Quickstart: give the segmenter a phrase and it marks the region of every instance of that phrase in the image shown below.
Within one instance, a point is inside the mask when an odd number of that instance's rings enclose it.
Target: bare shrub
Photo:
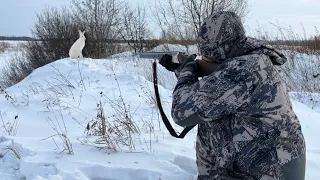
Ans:
[[[122,6],[121,6],[124,2],[120,0],[72,0],[72,6],[69,8],[73,8],[74,19],[73,19],[76,23],[76,25],[81,25],[86,31],[87,36],[86,45],[84,49],[84,56],[95,58],[104,58],[118,52],[120,46],[116,46],[114,40],[119,36],[118,27],[120,23],[120,18],[122,10]]]
[[[86,44],[83,50],[84,57],[98,58],[102,58],[115,53],[115,49],[113,45],[113,41],[117,35],[116,27],[117,27],[119,12],[119,2],[114,0],[73,0],[71,5],[67,7],[46,9],[41,13],[37,14],[37,21],[32,31],[35,38],[39,39],[39,41],[32,41],[28,47],[28,59],[35,63],[37,62],[35,68],[40,67],[43,65],[61,58],[68,57],[68,52],[74,41],[78,39],[78,30],[85,30]]]
[[[169,40],[183,40],[186,42],[188,42],[196,40],[198,33],[199,35],[201,25],[204,19],[208,17],[212,13],[218,11],[227,10],[232,11],[239,15],[240,17],[244,17],[248,12],[248,1],[228,0],[154,0],[154,4],[152,4],[153,15],[155,19],[156,24],[160,27],[162,34],[162,39]]]
[[[3,65],[1,71],[1,75],[2,79],[0,81],[0,86],[1,86],[5,88],[9,87],[21,81],[22,80],[31,73],[34,69],[28,60],[27,60],[25,51],[18,51],[10,55],[9,61],[7,61],[6,65]]]
[[[29,41],[25,43],[27,44],[22,44],[20,50],[12,54],[9,60],[2,71],[1,71],[3,79],[0,81],[0,85],[6,88],[11,86],[19,82],[29,75],[34,69],[41,67],[58,59],[63,58],[68,56],[68,51],[72,44],[74,40],[78,38],[77,32],[78,26],[73,24],[73,16],[68,8],[65,7],[61,10],[55,9],[57,8],[46,9],[41,13],[37,15],[37,20],[32,31],[33,36],[38,39],[35,41]]]
[[[36,18],[36,22],[32,30],[32,35],[39,40],[35,41],[29,41],[26,47],[26,55],[27,59],[30,63],[31,67],[35,69],[42,66],[59,59],[63,58],[68,57],[68,52],[72,44],[78,37],[78,29],[83,29],[83,25],[79,24],[74,21],[74,16],[70,8],[66,7],[61,8],[63,9],[53,8],[48,8],[37,14]]]
[[[110,99],[106,96],[103,96],[107,98],[108,106],[109,104],[114,111],[108,115],[110,116],[105,116],[104,110],[101,101],[97,106],[97,117],[89,122],[87,126],[86,133],[87,135],[91,136],[93,135],[98,137],[92,144],[99,149],[105,150],[109,152],[115,152],[123,149],[123,147],[127,147],[131,151],[135,151],[135,145],[134,140],[135,134],[139,133],[139,128],[132,119],[132,115],[128,109],[128,106],[126,105]]]
[[[310,39],[310,40],[307,46],[308,46],[308,50],[309,49],[315,53],[316,54],[320,55],[320,34],[317,28],[316,27],[316,31],[318,35],[316,35]]]
[[[7,42],[2,42],[1,40],[0,45],[0,53],[2,53],[6,50],[10,48],[10,44]]]
[[[150,36],[150,32],[147,28],[147,25],[145,8],[139,5],[136,9],[132,9],[128,3],[126,3],[124,8],[122,17],[121,21],[122,21],[120,28],[118,30],[122,39],[127,42],[127,44],[136,52],[140,51],[139,52],[143,51],[145,46],[146,42],[145,40]]]
[[[94,135],[95,136],[99,136],[99,138],[95,140],[92,144],[96,147],[100,149],[105,149],[103,150],[115,152],[119,150],[121,148],[120,147],[116,141],[115,143],[114,137],[112,129],[113,127],[112,125],[107,118],[104,113],[104,109],[102,104],[101,101],[97,105],[97,114],[96,119],[90,120],[92,121],[87,124],[86,130],[86,134],[90,136]]]
[[[119,95],[119,99],[112,99],[101,92],[100,94],[105,100],[109,107],[113,110],[107,116],[104,111],[103,105],[100,101],[97,105],[97,114],[96,118],[90,121],[87,126],[86,134],[91,136],[93,135],[99,137],[94,141],[89,144],[99,149],[102,149],[108,152],[115,152],[123,149],[124,147],[129,149],[131,152],[135,150],[135,143],[136,135],[139,135],[140,131],[139,128],[133,119],[133,115],[135,114],[135,111],[131,112],[130,106],[125,101],[121,91],[119,83],[115,74],[114,74],[118,87]],[[80,141],[84,144],[88,144],[88,141]]]

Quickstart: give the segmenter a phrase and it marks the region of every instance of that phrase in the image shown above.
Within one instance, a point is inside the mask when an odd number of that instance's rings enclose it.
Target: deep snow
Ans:
[[[138,60],[130,53],[112,56],[112,59],[85,59],[77,60],[66,58],[54,62],[36,70],[21,82],[5,90],[12,98],[7,100],[4,95],[0,94],[0,107],[1,119],[0,123],[2,136],[0,140],[0,179],[16,180],[24,178],[32,180],[41,180],[45,179],[54,180],[125,180],[191,180],[196,179],[195,148],[196,127],[183,139],[176,139],[170,136],[160,120],[153,98],[153,85],[151,81],[151,60]],[[123,117],[117,110],[126,110],[131,118],[139,128],[141,134],[133,135],[135,147],[132,153],[127,146],[120,145],[119,152],[110,152],[105,149],[97,149],[89,144],[99,137],[86,135],[86,124],[97,117],[97,105],[100,101],[103,105],[106,118],[110,122]],[[292,100],[294,109],[301,122],[307,145],[307,161],[306,180],[315,180],[320,179],[320,146],[318,142],[320,122],[320,114],[300,102]],[[162,100],[166,113],[170,116],[171,94],[175,81],[175,76],[159,66],[160,90]],[[57,134],[53,129],[54,124],[58,127],[58,131],[66,134],[72,145],[74,156],[63,152],[64,144]],[[9,136],[2,124],[6,124],[6,130],[13,122],[18,122],[17,130]],[[182,129],[172,122],[173,126],[179,131]],[[8,148],[15,150],[19,153],[16,155]]]

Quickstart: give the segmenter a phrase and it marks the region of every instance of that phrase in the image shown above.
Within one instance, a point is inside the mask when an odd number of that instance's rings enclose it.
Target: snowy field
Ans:
[[[27,42],[28,41],[8,41],[0,40],[0,43],[5,43],[9,45],[9,48],[7,49],[3,52],[0,51],[0,71],[4,65],[5,66],[6,66],[8,61],[10,61],[11,57],[17,53],[21,52],[20,51]]]
[[[152,69],[150,60],[138,60],[130,52],[113,56],[111,59],[92,59],[88,58],[80,60],[61,59],[36,70],[21,82],[5,90],[8,96],[0,94],[0,132],[2,136],[0,140],[0,179],[7,180],[25,179],[30,180],[158,180],[195,180],[197,173],[195,159],[195,149],[196,127],[183,139],[176,139],[170,136],[162,123],[153,99],[153,85],[150,81]],[[320,180],[320,144],[318,138],[320,134],[320,111],[316,111],[317,106],[314,110],[302,103],[292,99],[294,109],[301,122],[307,145],[307,159],[306,180]],[[166,71],[159,65],[158,73],[161,85],[160,90],[163,105],[167,115],[170,115],[171,95],[175,80],[173,74]],[[109,123],[107,127],[110,139],[87,134],[95,134],[99,129],[99,124],[93,127],[94,120],[101,119],[101,109],[103,109],[105,120]],[[125,128],[132,128],[131,134],[123,132]],[[177,131],[181,132],[181,128],[171,123]],[[6,57],[9,55],[0,55],[0,62],[2,57]],[[292,98],[298,93],[291,93]],[[132,126],[125,126],[129,121]],[[88,122],[92,128],[87,129]],[[115,135],[122,132],[121,137]],[[116,133],[113,129],[119,129]]]

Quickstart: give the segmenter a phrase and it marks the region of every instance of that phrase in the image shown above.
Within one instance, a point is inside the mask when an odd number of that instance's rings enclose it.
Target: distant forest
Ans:
[[[30,37],[24,36],[0,36],[0,40],[4,40],[17,41],[32,41],[36,39]]]
[[[307,46],[312,44],[312,45],[316,42],[317,45],[319,45],[319,40],[320,38],[317,36],[313,38],[315,39],[307,40],[265,40],[268,42],[273,45],[281,45],[300,46]],[[176,44],[195,44],[196,42],[196,40],[170,40],[172,41],[157,39],[152,39],[148,40],[141,40],[146,43],[148,43],[149,42],[159,44],[163,43]],[[39,39],[34,38],[26,36],[0,36],[0,41],[6,40],[13,41],[39,41]],[[112,41],[114,43],[126,43],[129,41],[130,43],[130,40],[124,41],[126,40],[110,40],[106,39],[102,41],[108,42]]]

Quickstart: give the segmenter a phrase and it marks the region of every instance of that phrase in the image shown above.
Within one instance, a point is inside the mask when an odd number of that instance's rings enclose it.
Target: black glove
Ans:
[[[197,66],[195,60],[195,59],[197,55],[195,54],[191,54],[193,55],[185,56],[185,58],[184,58],[182,63],[181,66],[183,68],[187,66],[195,66],[195,67]]]
[[[177,77],[179,77],[179,76],[181,72],[185,72],[187,71],[191,72],[197,76],[197,63],[195,62],[196,54],[193,54],[189,56],[185,56],[185,59],[184,57],[183,62],[180,67],[179,67],[174,71]]]
[[[159,65],[160,64],[167,69],[167,70],[172,72],[178,68],[181,64],[179,64],[172,62],[172,56],[167,54],[163,55],[159,61]]]

